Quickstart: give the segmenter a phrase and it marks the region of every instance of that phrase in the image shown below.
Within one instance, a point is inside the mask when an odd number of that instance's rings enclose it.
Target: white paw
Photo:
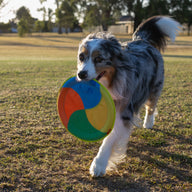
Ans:
[[[147,115],[145,118],[144,122],[143,127],[148,129],[152,129],[154,122],[154,115]]]
[[[90,167],[90,170],[89,170],[92,177],[99,177],[103,176],[106,172],[106,166],[102,163],[104,162],[100,161],[96,158],[95,157]]]

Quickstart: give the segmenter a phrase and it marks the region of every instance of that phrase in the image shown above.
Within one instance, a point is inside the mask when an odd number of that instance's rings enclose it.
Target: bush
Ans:
[[[27,19],[21,18],[18,24],[18,28],[16,29],[18,29],[18,33],[20,37],[26,36],[24,35],[28,33],[29,34],[30,34],[32,29],[32,24],[30,22],[29,23]]]

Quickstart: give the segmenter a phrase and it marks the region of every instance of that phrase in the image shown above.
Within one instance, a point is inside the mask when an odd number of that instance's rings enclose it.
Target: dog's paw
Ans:
[[[89,170],[92,177],[103,177],[101,176],[105,175],[106,171],[106,166],[101,162],[103,161],[100,161],[96,158],[95,157],[90,167],[90,170]]]
[[[145,118],[144,122],[143,127],[148,129],[152,129],[152,128],[154,124],[154,115],[147,115]]]

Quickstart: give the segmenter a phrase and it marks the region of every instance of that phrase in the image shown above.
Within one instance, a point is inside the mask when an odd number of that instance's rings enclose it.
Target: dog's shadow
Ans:
[[[133,192],[148,192],[151,190],[145,185],[144,181],[139,180],[135,181],[128,176],[124,176],[124,177],[116,175],[112,176],[108,176],[106,175],[105,177],[101,178],[94,179],[95,182],[97,182],[98,187],[99,185],[103,187],[106,191],[115,192],[117,191],[122,192],[128,192],[126,191]]]
[[[123,177],[117,174],[109,175],[108,174],[103,177],[95,177],[97,178],[88,177],[84,178],[82,182],[87,185],[88,184],[94,186],[92,187],[98,190],[96,191],[104,191],[117,192],[115,191],[124,192],[128,192],[126,191],[133,192],[148,192],[150,191],[148,187],[144,184],[144,181],[139,180],[135,181],[128,176]]]
[[[163,149],[166,145],[162,147],[160,146],[150,146],[146,144],[130,141],[128,145],[128,149],[127,154],[129,161],[133,158],[141,159],[140,161],[150,165],[149,167],[153,167],[157,169],[162,173],[171,178],[176,178],[173,180],[168,179],[170,184],[174,184],[177,180],[183,182],[191,182],[192,179],[186,169],[185,171],[181,168],[184,166],[190,167],[192,164],[192,159],[185,155],[167,151]],[[153,175],[153,180],[150,179],[148,174],[147,179],[139,174],[141,173],[135,173],[139,175],[135,176],[133,170],[129,170],[125,173],[118,174],[114,171],[108,173],[103,177],[94,178],[88,177],[84,178],[83,181],[87,186],[88,182],[90,184],[99,191],[107,191],[114,192],[112,191],[127,192],[125,191],[134,192],[150,192],[157,184],[162,185],[166,184],[167,181],[158,181],[161,179],[157,175]],[[178,138],[179,142],[186,143],[191,143],[191,140],[184,137],[175,135],[171,133],[157,129],[152,129],[156,132],[163,132],[164,134],[173,138]],[[173,165],[165,162],[167,158],[172,159]],[[175,162],[180,162],[180,167],[173,166]],[[123,166],[126,170],[125,166],[126,162],[122,164],[124,165],[120,165],[119,170],[121,170],[121,166]],[[161,158],[156,158],[155,154],[161,156]]]
[[[182,153],[178,153],[178,151],[170,151],[166,148],[171,144],[162,143],[162,147],[161,145],[155,146],[150,146],[147,144],[130,141],[128,144],[127,156],[139,158],[142,161],[147,163],[160,170],[166,174],[173,178],[177,178],[177,180],[184,182],[192,182],[192,178],[189,174],[188,169],[187,171],[186,167],[191,167],[192,165],[192,158]],[[177,135],[171,132],[163,130],[157,129],[153,129],[154,132],[159,133],[163,133],[164,136],[171,139],[172,141],[177,140],[177,143],[184,144],[190,144],[192,143],[192,139],[187,138],[181,135]],[[180,166],[174,166],[175,161]],[[161,158],[156,158],[156,156],[158,156]],[[169,161],[171,162],[166,162]]]

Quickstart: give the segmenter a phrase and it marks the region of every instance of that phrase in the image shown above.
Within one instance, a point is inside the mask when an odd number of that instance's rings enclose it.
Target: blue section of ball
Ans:
[[[100,84],[93,80],[80,82],[76,80],[76,77],[73,77],[69,79],[64,83],[63,87],[70,88],[71,88],[79,94],[83,102],[85,110],[86,109],[90,109],[94,107],[99,104],[100,101],[102,96],[100,90]]]

